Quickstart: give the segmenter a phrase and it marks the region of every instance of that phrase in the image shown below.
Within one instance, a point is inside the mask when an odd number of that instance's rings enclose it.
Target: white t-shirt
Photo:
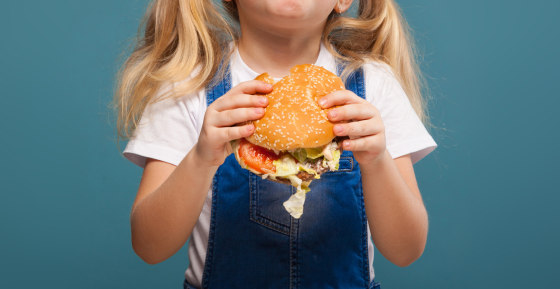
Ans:
[[[125,157],[140,167],[144,167],[146,158],[157,159],[177,166],[196,143],[200,134],[207,105],[205,90],[200,91],[175,99],[167,99],[147,106],[133,137],[129,141],[123,153]],[[387,149],[393,159],[410,153],[413,164],[417,162],[435,149],[437,145],[415,113],[404,91],[388,65],[371,61],[363,66],[365,78],[366,99],[378,109],[385,127],[386,143]],[[189,265],[184,276],[190,284],[200,287],[206,255],[210,223],[212,193],[210,189],[197,223],[193,230],[188,247]],[[236,49],[231,60],[232,88],[242,82],[254,79],[258,74],[245,64]],[[335,57],[322,45],[316,64],[336,73]],[[371,280],[374,276],[373,265],[373,246],[370,234],[369,243],[369,259]]]

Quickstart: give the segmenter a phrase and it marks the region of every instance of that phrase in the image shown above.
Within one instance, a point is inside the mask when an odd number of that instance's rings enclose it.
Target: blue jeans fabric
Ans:
[[[380,289],[380,283],[378,282],[372,281],[369,286],[368,289]],[[185,289],[199,289],[195,287],[190,285],[186,280],[184,280],[183,287]],[[243,287],[241,288],[245,288],[249,289],[251,287]],[[311,287],[314,288],[321,288],[319,287]],[[229,287],[232,288],[236,288],[234,287]],[[343,288],[345,287],[340,287]]]
[[[284,209],[283,204],[295,191],[294,187],[266,180],[240,167],[233,155],[229,156],[215,174],[212,185],[212,212],[208,246],[201,288],[379,288],[379,284],[369,280],[367,221],[363,198],[360,169],[351,152],[345,150],[341,156],[339,171],[324,173],[320,179],[312,181],[305,204],[303,216],[299,219],[292,218]],[[207,101],[208,105],[231,89],[231,77],[228,72],[225,77],[216,85],[207,89]],[[347,88],[364,99],[365,93],[363,72],[360,68],[346,82]],[[194,288],[185,279],[184,288]]]

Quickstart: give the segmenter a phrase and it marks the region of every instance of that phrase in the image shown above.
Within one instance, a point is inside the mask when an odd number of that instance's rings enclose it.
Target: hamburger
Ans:
[[[343,82],[338,76],[322,67],[308,64],[294,66],[290,71],[289,75],[276,82],[266,73],[259,75],[256,79],[272,84],[273,88],[271,92],[264,95],[268,98],[269,103],[262,118],[253,122],[256,131],[249,137],[232,142],[232,148],[237,160],[242,167],[269,180],[287,184],[296,187],[298,191],[283,205],[294,218],[299,218],[303,212],[303,203],[311,181],[319,178],[325,172],[338,170],[338,165],[341,153],[341,140],[335,137],[333,130],[333,125],[327,118],[327,110],[322,109],[317,102],[320,98],[332,92],[345,89]]]

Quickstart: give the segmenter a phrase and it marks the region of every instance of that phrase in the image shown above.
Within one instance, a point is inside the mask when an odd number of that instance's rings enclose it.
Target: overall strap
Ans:
[[[216,99],[220,97],[226,93],[231,89],[232,83],[230,70],[228,65],[223,75],[223,78],[219,79],[216,76],[206,88],[207,106],[211,105]],[[221,66],[220,68],[218,71],[221,71]]]
[[[352,91],[361,98],[366,99],[365,94],[366,96],[365,89],[365,81],[363,69],[360,67],[351,73],[345,83],[346,89]],[[337,65],[337,72],[340,77],[347,64],[339,63]]]

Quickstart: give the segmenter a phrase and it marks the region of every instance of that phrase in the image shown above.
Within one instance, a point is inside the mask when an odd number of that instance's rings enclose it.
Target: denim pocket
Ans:
[[[296,192],[296,188],[290,185],[278,183],[268,180],[264,180],[259,176],[249,172],[250,192],[250,220],[268,228],[284,234],[289,235],[291,224],[291,219],[289,214],[284,208],[283,203],[290,198],[290,196]],[[350,151],[345,151],[340,158],[338,171],[327,172],[321,175],[321,178],[331,179],[330,175],[334,175],[351,172],[354,168],[354,160]],[[322,182],[322,179],[312,181],[311,185]]]
[[[339,167],[337,171],[330,171],[323,174],[323,175],[327,176],[332,174],[336,174],[353,171],[354,165],[354,160],[352,156],[346,156],[343,154],[340,158],[339,163]]]
[[[250,172],[250,220],[268,228],[284,234],[289,235],[290,230],[291,220],[289,213],[284,208],[283,203],[295,192],[295,188],[290,185],[278,183],[268,180],[264,180],[260,177]]]
[[[354,166],[354,161],[352,157],[350,156],[341,156],[340,160],[339,161],[339,168],[336,172],[335,170],[334,173],[339,172],[343,172],[352,171]]]

